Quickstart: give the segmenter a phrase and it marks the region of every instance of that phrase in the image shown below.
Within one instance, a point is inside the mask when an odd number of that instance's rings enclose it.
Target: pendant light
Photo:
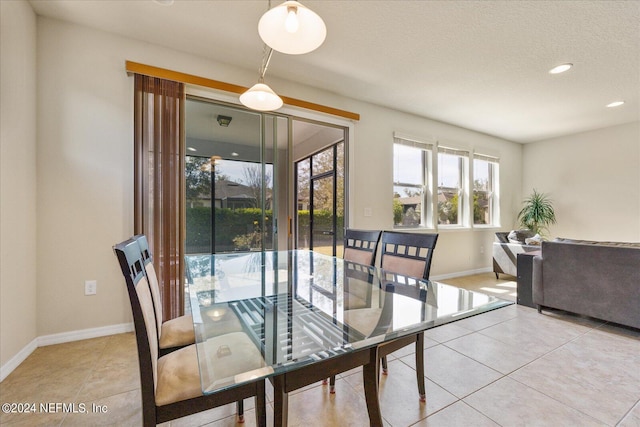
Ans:
[[[285,2],[267,11],[261,18],[258,25],[258,30],[261,38],[271,48],[281,53],[297,55],[313,51],[323,43],[326,37],[326,27],[321,17],[297,1],[285,1]]]
[[[267,70],[268,65],[274,50],[265,46],[265,53],[263,58],[263,62],[260,68],[258,83],[253,86],[244,93],[240,95],[239,99],[242,104],[251,109],[259,111],[272,111],[282,107],[283,101],[269,86],[264,83],[264,76]]]
[[[240,95],[239,99],[242,104],[251,109],[259,111],[272,111],[282,107],[283,101],[269,86],[260,81],[247,91]]]

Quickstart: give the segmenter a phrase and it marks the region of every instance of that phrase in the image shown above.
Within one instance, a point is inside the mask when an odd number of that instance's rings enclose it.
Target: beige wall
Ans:
[[[533,188],[546,193],[553,199],[558,223],[550,228],[549,237],[558,237],[640,242],[640,122],[626,124],[524,145],[523,194],[528,195]]]
[[[0,210],[0,366],[4,366],[37,337],[36,324],[36,110],[36,17],[28,3],[0,1],[0,10]]]
[[[130,311],[123,281],[111,247],[132,234],[133,130],[133,84],[124,71],[124,60],[119,52],[121,44],[102,34],[38,17],[38,151],[37,156],[38,178],[38,269],[38,336],[130,322]],[[97,296],[84,296],[84,280],[97,280]]]
[[[37,18],[38,97],[37,102],[37,218],[30,221],[37,224],[37,293],[32,290],[30,297],[16,296],[2,302],[10,305],[22,299],[33,308],[38,305],[36,337],[130,323],[130,310],[121,275],[111,248],[113,244],[129,236],[133,231],[132,187],[133,175],[133,80],[124,72],[125,59],[244,85],[255,81],[255,70],[242,70],[176,51],[47,18]],[[362,120],[353,126],[355,141],[352,148],[351,225],[364,228],[390,228],[392,224],[392,140],[394,131],[458,141],[466,146],[487,148],[501,155],[501,171],[503,228],[511,228],[516,208],[520,201],[522,152],[520,145],[437,122],[368,104],[314,89],[271,78],[269,83],[282,94],[361,113]],[[433,262],[432,275],[444,275],[490,268],[493,230],[470,231],[442,232]],[[98,291],[96,296],[84,296],[84,280],[98,280]],[[17,352],[21,344],[6,351],[3,361]],[[372,216],[364,217],[364,207],[371,208]],[[12,210],[14,217],[23,214]],[[3,340],[6,323],[2,323]]]

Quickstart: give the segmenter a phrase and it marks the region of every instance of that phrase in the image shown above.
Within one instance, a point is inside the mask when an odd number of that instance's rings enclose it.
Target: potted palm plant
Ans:
[[[552,202],[546,194],[538,192],[534,189],[532,194],[528,198],[523,201],[523,207],[519,213],[517,218],[521,225],[539,235],[544,235],[544,233],[548,228],[549,225],[556,223],[555,213]]]

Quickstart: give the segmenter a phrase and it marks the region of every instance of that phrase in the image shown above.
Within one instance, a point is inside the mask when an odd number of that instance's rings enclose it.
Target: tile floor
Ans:
[[[415,380],[415,360],[411,348],[403,349],[389,357],[389,375],[382,377],[380,387],[381,408],[387,426],[640,426],[640,332],[559,312],[548,311],[538,314],[534,309],[514,305],[427,331],[425,341],[426,403],[418,402]],[[47,414],[0,414],[0,425],[33,426],[77,426],[100,425],[137,426],[141,424],[139,383],[134,334],[121,334],[111,336],[39,348],[0,384],[0,403],[84,403],[90,410],[94,406],[106,409],[106,413],[78,414],[60,412]],[[338,376],[336,395],[330,395],[327,387],[318,383],[290,395],[289,426],[367,426],[368,420],[359,369]],[[235,426],[235,406],[230,405],[171,422],[169,426]],[[515,290],[507,275],[498,280],[489,273],[442,281],[462,287],[497,289],[506,298],[513,298]],[[247,402],[247,426],[254,426],[253,402]]]

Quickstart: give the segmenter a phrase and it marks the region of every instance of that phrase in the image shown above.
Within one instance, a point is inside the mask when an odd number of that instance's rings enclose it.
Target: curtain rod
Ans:
[[[134,73],[185,83],[238,94],[244,93],[248,88],[242,86],[184,73],[130,61],[126,61],[126,69],[127,73]],[[281,96],[285,104],[323,113],[334,115],[356,121],[360,120],[359,114],[297,99]]]

